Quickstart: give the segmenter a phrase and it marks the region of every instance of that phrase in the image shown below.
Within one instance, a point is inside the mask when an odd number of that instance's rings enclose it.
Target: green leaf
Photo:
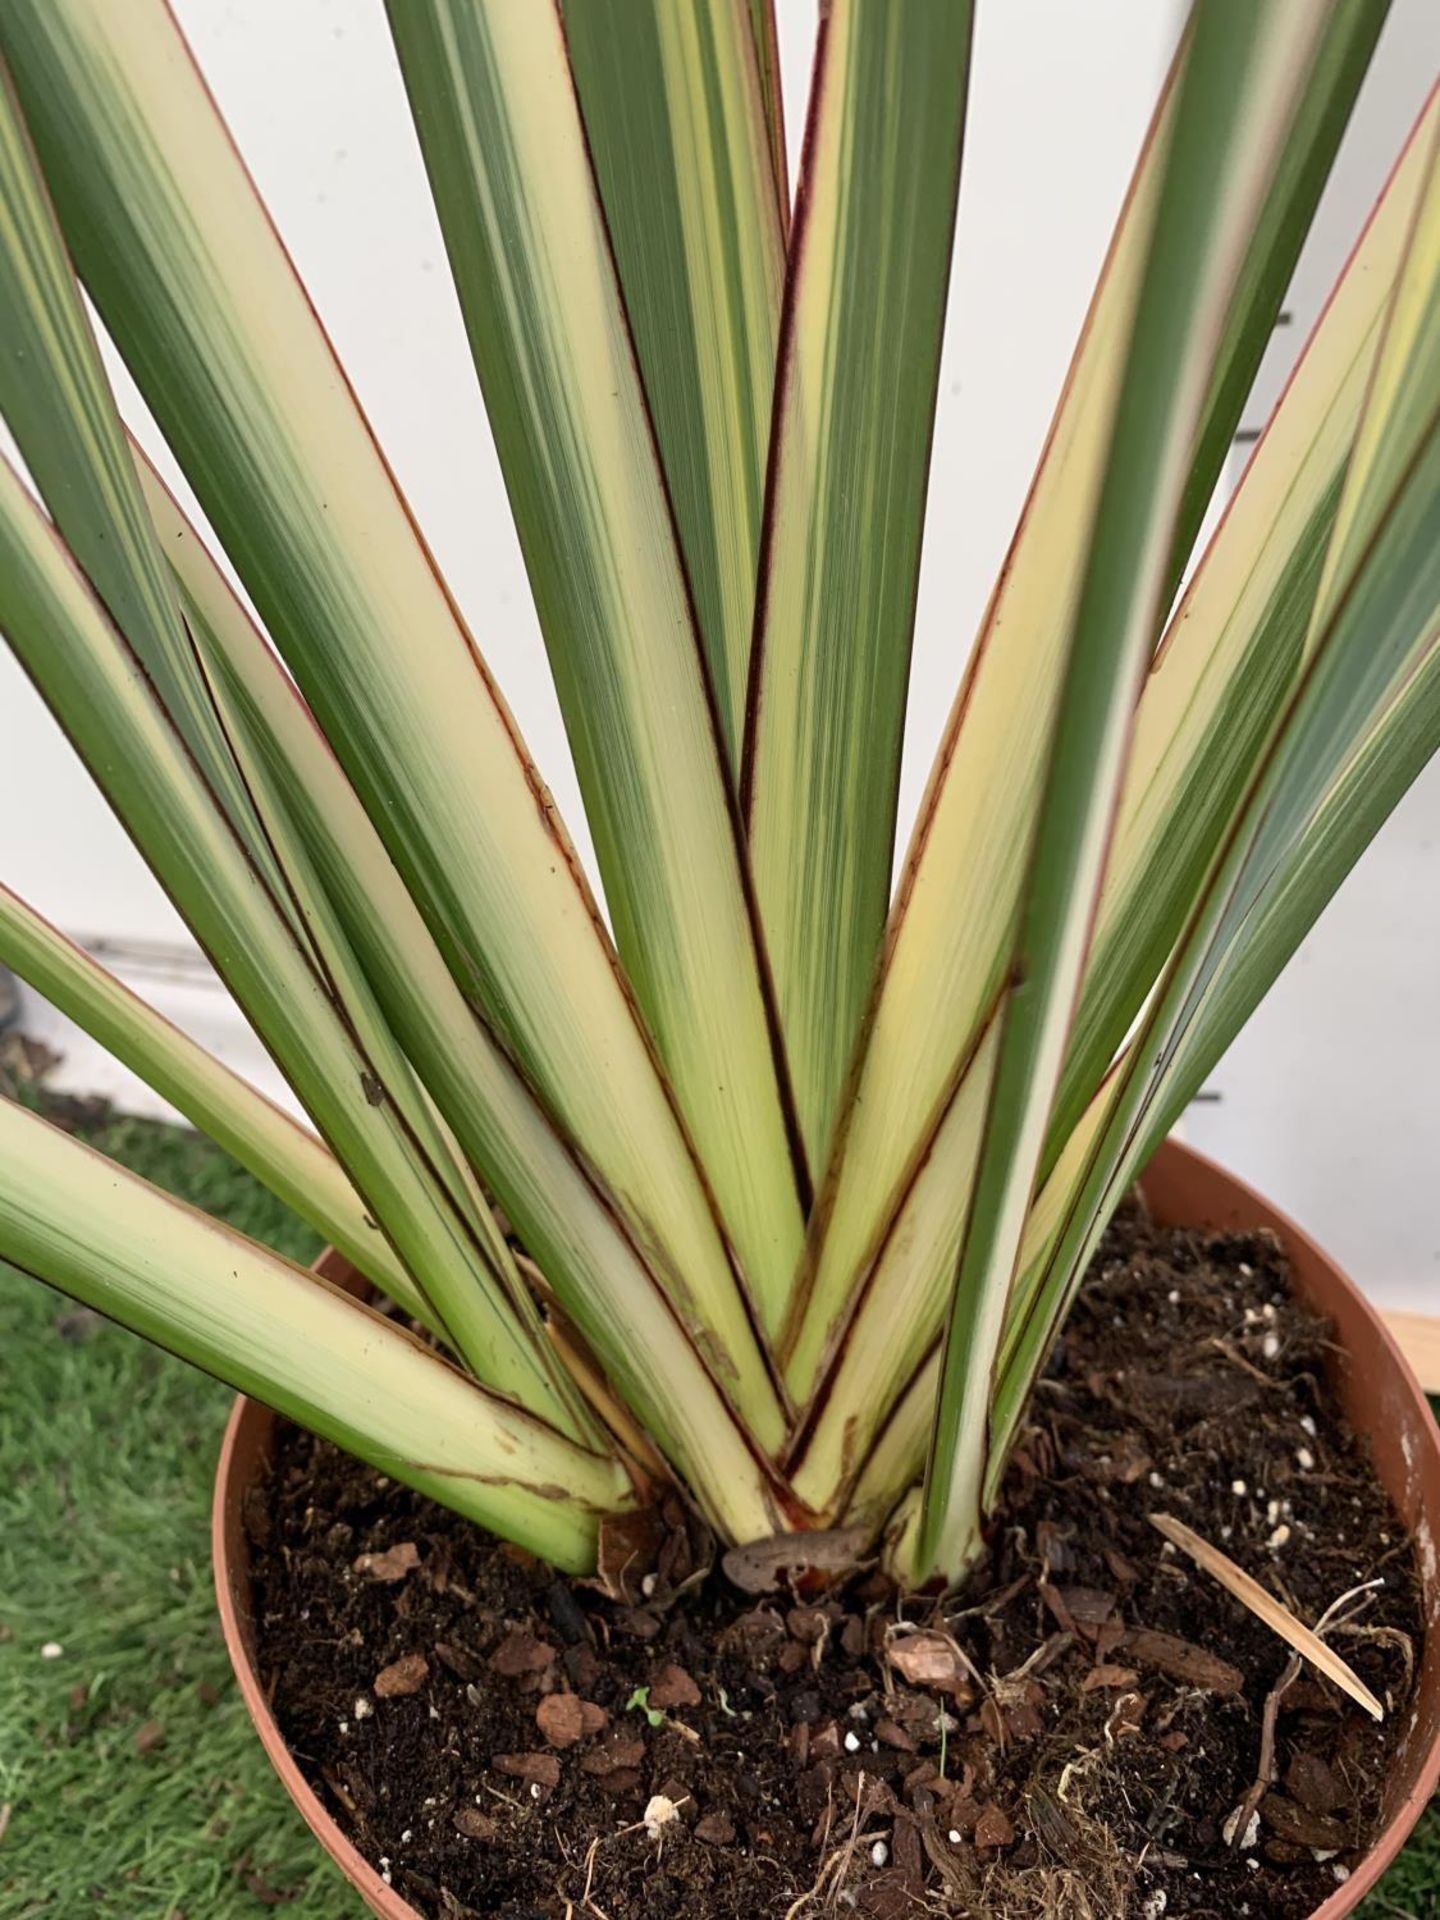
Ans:
[[[537,1344],[541,1338],[539,1318],[471,1173],[435,1124],[411,1071],[378,1014],[349,949],[308,880],[306,857],[267,786],[264,771],[249,763],[176,604],[127,444],[11,90],[0,91],[0,284],[12,350],[0,360],[0,395],[35,478],[75,559],[120,628],[281,916],[316,965],[363,1046],[378,1098],[388,1099],[483,1253],[483,1279],[498,1278],[512,1310]],[[494,1307],[485,1305],[474,1274],[464,1274],[441,1302],[427,1302],[426,1318],[440,1321],[483,1375],[523,1393],[535,1391],[536,1358],[529,1351],[504,1359],[493,1375]],[[563,1376],[552,1366],[552,1388],[558,1405],[572,1396]],[[431,1283],[447,1294],[442,1261]]]
[[[799,1256],[803,1226],[795,1166],[729,781],[687,586],[557,21],[550,3],[516,8],[501,0],[402,0],[389,14],[590,820],[619,952],[668,1072],[763,1323],[778,1323]]]
[[[516,1320],[505,1284],[437,1182],[355,1030],[356,1006],[340,1009],[313,953],[301,945],[215,802],[195,762],[162,712],[148,677],[115,630],[47,521],[10,468],[0,463],[0,627],[130,834],[286,1074],[302,1103],[389,1238],[454,1346],[482,1378],[564,1421],[546,1359]]]
[[[280,666],[209,553],[143,455],[137,455],[144,494],[180,584],[187,616],[256,758],[263,765],[315,864],[316,880],[364,962],[384,1012],[472,1164],[479,1170],[563,1306],[654,1438],[681,1467],[691,1488],[723,1533],[742,1540],[774,1529],[764,1474],[752,1448],[778,1446],[781,1414],[759,1355],[740,1373],[707,1327],[676,1311],[684,1289],[661,1264],[662,1252],[627,1220],[616,1201],[546,1113],[506,1053],[460,992],[362,806]]]
[[[754,34],[759,24],[738,0],[571,0],[565,9],[566,38],[622,291],[671,497],[732,774],[739,769],[784,265],[784,239]]]
[[[1095,1243],[1125,1187],[1260,995],[1420,764],[1437,728],[1435,651],[1440,638],[1440,130],[1436,127],[1422,148],[1424,184],[1391,300],[1306,640],[1287,698],[1192,903],[1186,927],[1123,1061],[1094,1103],[1101,1117],[1088,1152],[1064,1167],[1064,1232],[1021,1269],[994,1415],[997,1436],[1007,1438],[1054,1325],[1066,1308]]]
[[[793,1461],[808,1497],[826,1509],[865,1459],[869,1443],[931,1344],[954,1272],[968,1210],[985,1081],[991,1070],[1027,867],[1025,849],[1040,801],[1043,751],[1054,733],[1063,643],[1073,617],[1140,273],[1175,118],[1178,65],[1160,102],[1087,320],[1031,495],[947,728],[892,915],[882,984],[858,1079],[818,1202],[808,1270],[788,1332],[787,1376],[793,1394],[816,1410]],[[1285,150],[1277,159],[1235,282],[1248,298],[1271,297],[1255,259],[1261,248],[1298,246],[1298,236],[1276,230],[1277,196],[1302,219],[1293,191],[1297,138],[1304,131],[1324,149],[1307,87]],[[1242,397],[1262,344],[1254,325],[1239,328],[1233,304],[1200,409],[1210,420],[1220,385]],[[1340,16],[1318,15],[1313,80],[1330,97]],[[1234,371],[1243,344],[1250,357],[1244,382]],[[1190,473],[1205,435],[1191,437]]]
[[[1226,795],[1233,811],[1261,756],[1251,736],[1237,791],[1224,732],[1213,727],[1216,698],[1232,699],[1231,727],[1241,726],[1246,692],[1271,726],[1293,696],[1338,503],[1335,475],[1346,469],[1440,126],[1439,100],[1427,108],[1298,367],[1165,641],[1141,704],[1124,808],[1139,820],[1142,795],[1163,832],[1181,836],[1198,808],[1211,818],[1209,857],[1220,842]],[[1176,1032],[1177,1049],[1165,1077],[1137,1108],[1135,1142],[1118,1169],[1102,1148],[1133,1064],[1130,1052],[1112,1067],[1062,1135],[1059,1153],[1029,1213],[1001,1352],[986,1495],[993,1500],[1038,1367],[1050,1349],[1107,1210],[1184,1110],[1383,821],[1440,743],[1440,633],[1422,615],[1413,630],[1421,637],[1350,749],[1332,753],[1329,784],[1234,931],[1193,1014]],[[923,1344],[864,1465],[842,1524],[879,1526],[898,1487],[922,1467],[939,1360]],[[1068,1286],[1053,1271],[1066,1229],[1083,1230],[1083,1247],[1065,1262]],[[1172,733],[1187,783],[1176,782],[1160,746]],[[1108,1184],[1108,1198],[1081,1195],[1091,1173]],[[1278,652],[1272,668],[1245,653],[1262,645]],[[1123,862],[1129,835],[1118,834],[1111,867]],[[1329,499],[1317,535],[1312,507]]]
[[[1391,0],[1348,0],[1329,9],[1304,95],[1298,107],[1237,284],[1196,438],[1173,545],[1166,605],[1179,584],[1232,447],[1232,436],[1274,327],[1380,33],[1389,14]]]
[[[915,1236],[895,1229],[915,1182],[930,1174],[954,1192],[967,1186],[965,1164],[952,1170],[935,1148],[936,1135],[995,1017],[1017,921],[1023,829],[1039,802],[1042,748],[1053,732],[1061,643],[1079,584],[1079,573],[1173,112],[1173,75],[1140,157],[1022,519],[950,716],[892,909],[882,973],[856,1076],[817,1202],[812,1252],[785,1337],[787,1380],[797,1400],[809,1399],[864,1300],[889,1296],[875,1284],[875,1262],[893,1238],[908,1246]],[[931,1276],[943,1288],[950,1283],[958,1237]]]
[[[76,265],[263,620],[345,768],[458,982],[619,1201],[690,1321],[703,1321],[743,1371],[754,1336],[713,1210],[556,811],[422,541],[164,0],[135,0],[120,11],[100,0],[18,0],[0,11],[0,34]],[[719,1025],[733,1009],[728,997],[710,1010]]]
[[[897,1491],[921,1477],[927,1457],[940,1378],[941,1341],[937,1330],[927,1344],[921,1338],[913,1369],[886,1400],[883,1419],[876,1427],[868,1450],[851,1464],[840,1524],[879,1530],[895,1504]],[[1098,1135],[1108,1110],[1105,1091],[1098,1095],[1069,1140],[1052,1176],[1037,1196],[1028,1215],[1019,1263],[1018,1295],[1027,1274],[1038,1267],[1057,1242],[1065,1223],[1072,1183]],[[910,1559],[897,1561],[897,1576],[911,1583],[921,1576],[912,1556],[918,1540],[919,1497],[905,1543]],[[991,1448],[992,1477],[1005,1455],[998,1441]],[[950,1245],[958,1245],[964,1210],[954,1229]],[[939,1328],[938,1311],[925,1319],[928,1328]],[[1013,1314],[1006,1330],[1009,1336],[1014,1324]],[[986,1496],[993,1497],[993,1477]]]
[[[58,1287],[341,1445],[389,1475],[565,1569],[581,1574],[593,1569],[599,1519],[632,1504],[633,1494],[618,1462],[586,1450],[471,1382],[421,1342],[325,1282],[158,1190],[9,1101],[0,1100],[0,1257]]]
[[[791,211],[782,81],[774,0],[745,0],[770,148],[773,189],[778,203],[782,240],[788,240],[791,223]]]
[[[904,714],[967,92],[971,22],[970,4],[900,7],[887,0],[837,0],[824,17],[786,287],[742,788],[755,882],[807,1151],[814,1167],[822,1166],[879,951],[889,897]]]
[[[8,75],[0,66],[0,410],[67,545],[115,620],[122,626],[170,715],[252,858],[274,886],[279,879],[254,810],[208,698],[151,533],[103,368]]]
[[[1298,669],[1396,274],[1402,261],[1440,114],[1440,98],[1426,107],[1307,345],[1205,555],[1168,627],[1143,691],[1081,996],[1050,1131],[1052,1158],[1083,1111],[1170,953],[1223,826],[1241,794]]]
[[[1060,694],[1039,804],[1025,843],[1026,872],[994,1072],[948,1323],[917,1554],[918,1566],[956,1578],[979,1549],[993,1368],[1083,965],[1123,776],[1138,685],[1163,614],[1167,575],[1197,422],[1243,263],[1315,56],[1324,10],[1259,9],[1239,22],[1224,0],[1204,0],[1195,10],[1164,171],[1074,615],[1064,645]]]
[[[0,885],[0,962],[26,981],[243,1164],[404,1309],[424,1319],[430,1310],[333,1157],[316,1137],[170,1023],[8,889]]]

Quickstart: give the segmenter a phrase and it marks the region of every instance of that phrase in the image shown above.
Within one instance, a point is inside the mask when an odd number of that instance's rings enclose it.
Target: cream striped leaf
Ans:
[[[34,481],[75,557],[129,638],[174,722],[201,765],[226,815],[273,886],[278,876],[217,718],[211,711],[145,517],[101,362],[8,76],[0,64],[0,358],[0,408]]]
[[[930,1314],[931,1342],[911,1375],[886,1403],[883,1421],[875,1428],[866,1448],[848,1461],[839,1507],[839,1524],[880,1530],[900,1491],[923,1475],[940,1381],[939,1305]],[[1049,1182],[1040,1190],[1028,1215],[1019,1268],[1021,1277],[1039,1271],[1047,1254],[1056,1246],[1065,1224],[1071,1186],[1099,1134],[1108,1110],[1103,1092],[1097,1096],[1071,1136]],[[1002,1451],[998,1440],[991,1450],[992,1465],[1001,1462]],[[904,1567],[902,1576],[909,1581],[919,1576],[917,1567]],[[956,1225],[950,1245],[958,1245],[960,1228]]]
[[[738,777],[784,267],[784,236],[755,34],[761,25],[744,0],[570,0],[565,9],[566,39],[623,294],[694,595],[699,628],[732,772]]]
[[[770,148],[773,187],[779,207],[782,239],[787,241],[791,224],[791,210],[782,78],[774,0],[744,0],[748,11]]]
[[[864,1143],[850,1176],[842,1160],[828,1233],[821,1231],[816,1296],[853,1304],[854,1324],[841,1318],[830,1336],[831,1361],[815,1400],[823,1405],[796,1471],[805,1496],[826,1508],[852,1475],[907,1377],[912,1357],[933,1339],[967,1218],[981,1088],[994,1054],[994,1022],[1004,979],[990,979],[969,1039],[953,1026],[941,1046],[963,1045],[947,1080],[910,1049],[906,1021],[933,1004],[907,922],[900,919],[880,1015],[943,1124],[907,1132],[912,1158],[897,1161],[891,1142],[867,1108],[873,1088],[893,1091],[892,1123],[900,1127],[905,1089],[898,1078],[872,1078],[868,1061],[849,1151]],[[1014,704],[1036,700],[1041,669],[1025,677],[1026,648],[1038,639],[1050,644],[1046,595],[1058,572],[1046,577],[1040,564],[1086,522],[1078,484],[1088,470],[1094,484],[1096,379],[1116,362],[1112,336],[1118,292],[1135,270],[1135,223],[1155,180],[1153,153],[1161,149],[1169,109],[1162,108],[1157,139],[1152,135],[1077,361],[990,628],[1009,626],[1011,654],[979,659],[959,745],[940,761],[980,808],[998,797],[978,777],[988,729],[1001,728],[1013,747],[1040,718],[1039,709],[1022,723]],[[939,963],[959,952],[981,915],[942,911],[938,894],[929,908],[926,955]],[[879,1153],[889,1154],[899,1204],[877,1206],[891,1177],[867,1195],[857,1173]],[[1002,893],[1009,880],[995,844],[989,868],[934,870],[956,885],[979,878]],[[969,859],[985,850],[966,836],[966,821],[942,811],[936,816],[949,833],[941,851]],[[1252,279],[1253,247],[1272,244],[1273,194],[1240,277]],[[879,1391],[857,1396],[870,1352],[880,1356]],[[899,1302],[914,1311],[918,1323],[902,1344],[896,1333]],[[824,1325],[816,1313],[807,1332],[813,1352],[825,1354]],[[922,897],[929,878],[923,858],[907,883]],[[948,809],[951,790],[937,778],[931,804]],[[907,980],[909,995],[892,1000],[897,977]],[[1234,351],[1233,322],[1223,350]],[[857,1284],[843,1285],[847,1266]]]
[[[617,1461],[588,1451],[481,1388],[409,1334],[314,1276],[174,1199],[9,1101],[0,1100],[0,1258],[55,1285],[342,1446],[382,1471],[568,1571],[592,1570],[600,1518],[633,1505],[634,1493]]]
[[[1242,272],[1195,443],[1191,469],[1180,509],[1166,599],[1168,605],[1188,563],[1216,485],[1230,456],[1234,429],[1250,391],[1256,366],[1272,335],[1299,256],[1390,7],[1390,0],[1348,0],[1329,9],[1312,69]]]
[[[503,0],[400,0],[389,15],[526,561],[594,839],[619,952],[665,1063],[764,1325],[774,1327],[783,1311],[802,1243],[801,1200],[727,771],[669,508],[553,3],[514,8]]]
[[[1004,985],[1024,866],[1016,839],[1038,802],[1042,745],[1051,736],[1064,622],[1074,602],[1123,349],[1173,117],[1175,81],[1173,73],[1145,144],[1028,503],[951,716],[922,809],[891,920],[883,978],[858,1080],[817,1204],[807,1275],[788,1332],[787,1374],[794,1394],[810,1397],[863,1289],[885,1299],[872,1267],[887,1242],[947,1270],[958,1247],[915,1247],[895,1223],[920,1169],[963,1190],[967,1170],[936,1166],[935,1135],[992,1020]],[[1364,61],[1334,57],[1337,39],[1349,48],[1354,25],[1350,10],[1324,17],[1312,75],[1330,105],[1324,114],[1304,100],[1236,284],[1257,301],[1275,299],[1275,274],[1256,271],[1257,255],[1295,259]],[[1216,459],[1212,421],[1222,387],[1239,410],[1275,313],[1262,304],[1243,327],[1233,309],[1205,401],[1195,458]],[[1179,511],[1191,513],[1192,471]]]
[[[667,1302],[659,1250],[640,1241],[594,1173],[557,1131],[508,1057],[464,999],[361,805],[279,665],[193,529],[142,454],[140,482],[180,584],[188,616],[243,731],[306,843],[322,887],[365,963],[385,1013],[451,1127],[564,1307],[625,1396],[728,1538],[752,1538],[774,1527],[766,1480],[734,1412],[761,1448],[779,1448],[782,1415],[757,1349],[749,1349],[740,1372],[705,1325],[687,1325]]]
[[[450,969],[603,1176],[642,1239],[662,1250],[661,1270],[683,1310],[734,1351],[747,1323],[733,1273],[707,1198],[555,810],[456,611],[163,0],[134,0],[120,11],[99,0],[18,0],[0,11],[0,33],[77,266],[228,552],[435,934]]]
[[[375,1075],[482,1247],[487,1268],[505,1282],[510,1301],[538,1336],[538,1321],[489,1210],[451,1144],[439,1136],[345,946],[326,923],[322,901],[307,900],[303,853],[287,843],[287,825],[258,789],[254,771],[243,764],[174,599],[107,382],[10,89],[0,89],[0,292],[12,351],[0,359],[0,403],[60,531],[103,605],[112,613],[264,883],[276,908],[315,959],[362,1036]],[[451,1315],[463,1350],[467,1307],[454,1301]]]
[[[1114,1186],[1120,1192],[1133,1169],[1141,1169],[1223,1055],[1398,801],[1440,747],[1440,631],[1432,631],[1409,672],[1261,895],[1226,952],[1185,1030],[1165,1080],[1146,1101],[1134,1142]],[[1092,1101],[1036,1202],[1008,1320],[992,1416],[990,1500],[997,1495],[1004,1460],[1019,1426],[1038,1364],[1042,1364],[1072,1299],[1072,1286],[1044,1295],[1061,1228],[1074,1210],[1095,1143],[1112,1112],[1111,1082]],[[923,1432],[911,1444],[912,1453],[923,1447]]]
[[[158,1013],[6,887],[0,886],[0,962],[28,983],[245,1166],[405,1310],[425,1320],[430,1309],[331,1154],[316,1137]]]
[[[1391,301],[1300,669],[1195,902],[1187,926],[1107,1098],[1104,1130],[1069,1192],[1067,1230],[1037,1278],[1027,1282],[995,1418],[1003,1433],[1043,1351],[1043,1338],[1068,1303],[1096,1239],[1125,1185],[1227,1041],[1424,758],[1437,726],[1435,649],[1440,642],[1440,140],[1425,143],[1424,187]]]
[[[756,887],[808,1156],[817,1171],[823,1162],[878,955],[889,896],[905,702],[967,92],[971,19],[969,2],[904,8],[885,0],[836,0],[824,16],[791,245],[741,787]]]
[[[1144,692],[1077,1034],[1085,1031],[1090,994],[1103,984],[1119,875],[1138,911],[1164,887],[1179,844],[1205,864],[1252,770],[1265,734],[1291,695],[1363,402],[1440,124],[1440,102],[1432,102],[1422,117],[1260,443],[1231,507],[1169,630]],[[1437,697],[1415,673],[1388,719],[1331,794],[1275,883],[1278,899],[1252,916],[1187,1039],[1177,1093],[1159,1109],[1135,1164],[1140,1165],[1242,1024],[1340,879],[1432,749]],[[1031,1362],[1045,1356],[1069,1300],[1057,1300],[1037,1330],[1030,1322],[1051,1259],[1119,1090],[1120,1068],[1054,1133],[1059,1155],[1029,1215],[1002,1351],[1001,1418],[990,1457],[993,1495],[1031,1378],[1016,1357],[1023,1335]],[[937,1370],[933,1356],[893,1402],[844,1524],[874,1520],[888,1475],[920,1468]],[[907,1245],[934,1176],[926,1167],[894,1237]],[[1135,850],[1168,833],[1172,845],[1141,865]],[[937,1243],[958,1245],[955,1209]],[[1196,813],[1208,822],[1205,833],[1186,839]],[[1244,753],[1236,753],[1226,728],[1243,736]],[[1192,905],[1194,875],[1178,912]],[[1226,698],[1230,722],[1216,720]]]
[[[498,1280],[509,1306],[539,1339],[539,1320],[472,1176],[436,1129],[408,1066],[376,1012],[343,938],[307,887],[304,852],[288,843],[287,826],[238,750],[173,598],[109,389],[29,145],[8,89],[0,90],[0,288],[13,350],[0,360],[0,402],[72,555],[114,618],[268,892],[272,906],[316,964],[327,992],[341,1002],[367,1057],[371,1077],[397,1110],[415,1178],[444,1188],[481,1253],[479,1268],[428,1308],[484,1377],[533,1396],[541,1367],[505,1311],[482,1296]],[[574,1398],[563,1375],[553,1365],[550,1391],[541,1388],[540,1404],[551,1410]]]
[[[1167,578],[1194,445],[1243,267],[1322,42],[1325,9],[1270,5],[1237,23],[1225,0],[1199,0],[1192,21],[1158,203],[1071,629],[1065,641],[1055,728],[1039,807],[1024,845],[1026,872],[996,1061],[948,1321],[916,1556],[919,1567],[957,1577],[981,1549],[991,1389],[1010,1288],[1038,1175],[1125,770],[1135,701],[1171,583]]]
[[[1429,146],[1440,126],[1439,91],[1425,109],[1307,345],[1239,487],[1167,630],[1144,688],[1082,992],[1051,1129],[1051,1152],[1056,1151],[1087,1103],[1168,956],[1223,821],[1236,803],[1259,749],[1303,658],[1306,633],[1388,305],[1425,176]]]
[[[542,1357],[515,1319],[502,1282],[441,1189],[351,1025],[332,1000],[332,987],[296,940],[155,699],[151,684],[12,469],[0,464],[0,628],[120,818],[253,1024],[440,1319],[449,1340],[481,1377],[561,1422],[567,1417]]]
[[[492,1385],[508,1384],[527,1405],[544,1404],[573,1438],[593,1439],[593,1431],[573,1381],[546,1346],[542,1318],[474,1173],[387,1022],[354,945],[320,879],[319,872],[284,799],[282,787],[236,713],[230,694],[207,669],[207,684],[259,819],[317,960],[322,982],[369,1064],[366,1092],[372,1104],[387,1104],[414,1158],[446,1202],[479,1255],[486,1292],[493,1296],[481,1310],[473,1300],[473,1283],[457,1299],[441,1289],[426,1264],[417,1275],[420,1285],[441,1294],[434,1304],[478,1375]],[[487,1353],[495,1338],[489,1322],[498,1314],[519,1359],[507,1358],[505,1381],[496,1377]],[[198,651],[206,637],[195,607],[183,608]]]

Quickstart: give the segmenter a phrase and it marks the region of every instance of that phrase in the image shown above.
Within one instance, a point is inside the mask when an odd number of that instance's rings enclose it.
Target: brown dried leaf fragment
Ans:
[[[1013,1824],[1003,1810],[990,1803],[982,1809],[974,1829],[973,1842],[978,1849],[997,1849],[1011,1846],[1016,1838]]]
[[[971,1690],[968,1665],[955,1643],[948,1635],[931,1630],[892,1638],[886,1650],[888,1662],[912,1685],[950,1691],[962,1690],[968,1694]]]
[[[1136,1669],[1109,1663],[1103,1663],[1094,1667],[1085,1676],[1081,1684],[1081,1691],[1086,1693],[1101,1689],[1122,1689],[1132,1687],[1139,1676]]]
[[[1124,1651],[1143,1666],[1152,1667],[1197,1688],[1229,1697],[1241,1694],[1245,1679],[1240,1670],[1217,1655],[1173,1635],[1144,1628],[1135,1628],[1128,1632],[1121,1643]]]

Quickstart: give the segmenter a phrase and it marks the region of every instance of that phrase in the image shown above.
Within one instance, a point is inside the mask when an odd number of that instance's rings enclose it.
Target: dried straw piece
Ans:
[[[1320,1672],[1354,1700],[1379,1722],[1384,1718],[1384,1706],[1351,1669],[1322,1639],[1234,1562],[1175,1517],[1155,1513],[1149,1518],[1157,1530],[1216,1580]]]

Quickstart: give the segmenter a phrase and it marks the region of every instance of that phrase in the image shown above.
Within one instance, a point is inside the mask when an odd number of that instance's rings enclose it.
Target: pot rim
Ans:
[[[325,1808],[296,1763],[273,1716],[255,1667],[249,1607],[248,1554],[243,1525],[243,1500],[267,1447],[274,1416],[264,1405],[238,1394],[226,1425],[217,1468],[212,1508],[211,1539],[217,1600],[226,1647],[244,1703],[271,1764],[318,1842],[380,1920],[423,1919],[372,1867]],[[1392,1380],[1391,1416],[1399,1408],[1422,1436],[1420,1458],[1405,1454],[1414,1476],[1414,1531],[1440,1539],[1440,1432],[1412,1370],[1379,1313],[1332,1258],[1293,1221],[1216,1161],[1173,1139],[1162,1144],[1141,1184],[1187,1189],[1197,1181],[1217,1196],[1206,1225],[1268,1227],[1278,1234],[1297,1268],[1297,1290],[1308,1293],[1310,1280],[1335,1290]],[[1390,1868],[1440,1783],[1440,1579],[1432,1549],[1426,1597],[1429,1618],[1417,1700],[1423,1699],[1427,1681],[1434,1694],[1433,1727],[1413,1779],[1371,1849],[1349,1877],[1312,1915],[1310,1920],[1344,1920]],[[328,1248],[314,1264],[338,1280],[352,1271]],[[1374,1439],[1374,1430],[1352,1406],[1346,1413],[1365,1439]]]

